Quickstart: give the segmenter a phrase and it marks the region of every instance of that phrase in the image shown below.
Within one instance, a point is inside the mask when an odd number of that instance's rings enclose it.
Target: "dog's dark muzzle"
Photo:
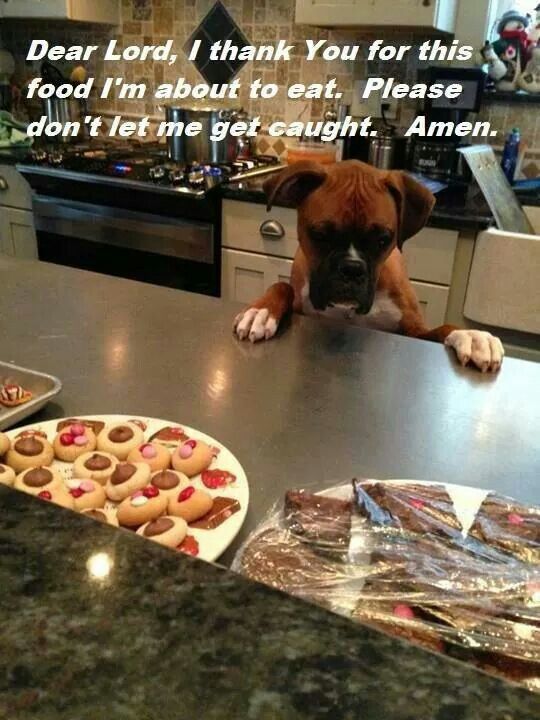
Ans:
[[[315,309],[323,311],[330,306],[343,305],[350,306],[359,314],[368,313],[373,303],[375,283],[374,272],[366,260],[361,257],[355,258],[343,255],[338,257],[330,257],[324,260],[312,274],[310,280],[310,299]]]

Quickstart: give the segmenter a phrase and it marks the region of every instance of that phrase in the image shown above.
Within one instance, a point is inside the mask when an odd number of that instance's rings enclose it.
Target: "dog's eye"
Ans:
[[[384,250],[391,244],[392,240],[392,233],[389,231],[385,231],[377,234],[377,243],[380,250]]]
[[[311,240],[315,243],[320,244],[324,244],[328,242],[331,238],[333,233],[333,226],[329,223],[322,223],[320,224],[311,226],[309,229],[309,233]]]

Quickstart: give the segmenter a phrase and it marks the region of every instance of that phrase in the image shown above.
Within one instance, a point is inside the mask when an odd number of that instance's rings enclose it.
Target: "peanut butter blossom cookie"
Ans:
[[[50,467],[41,467],[28,468],[15,477],[14,488],[32,495],[36,495],[45,490],[51,490],[63,486],[61,478],[57,471]]]
[[[97,509],[82,509],[81,514],[94,520],[100,522],[104,524],[109,524],[114,526],[118,526],[118,521],[116,516],[116,512],[113,510],[102,508]]]
[[[14,470],[8,466],[0,463],[0,483],[11,487],[14,483],[16,475]]]
[[[140,426],[133,422],[129,421],[124,423],[117,423],[103,429],[99,434],[97,440],[97,446],[98,450],[112,454],[120,460],[126,460],[130,452],[144,443],[144,433]]]
[[[120,462],[116,466],[110,478],[106,483],[105,490],[107,497],[114,502],[118,502],[123,500],[136,491],[143,488],[148,484],[150,477],[150,468],[144,463],[136,463]]]
[[[0,457],[1,457],[6,454],[9,449],[11,445],[11,443],[8,437],[4,433],[0,432]]]
[[[60,461],[72,463],[80,456],[96,448],[96,437],[92,429],[80,423],[76,423],[64,429],[57,434],[53,442],[53,447],[55,455]]]
[[[176,494],[184,488],[190,486],[190,481],[184,474],[177,471],[169,470],[162,470],[153,474],[151,478],[151,484],[158,488],[161,492],[169,497]]]
[[[159,544],[171,548],[175,548],[182,543],[187,533],[187,524],[182,518],[166,516],[163,516],[142,525],[137,531],[138,534]]]
[[[27,436],[16,439],[11,448],[6,455],[6,463],[18,473],[30,468],[40,466],[47,466],[51,464],[54,458],[54,452],[50,443],[44,438],[37,435]]]
[[[111,454],[97,451],[85,453],[77,458],[73,465],[73,473],[74,477],[83,479],[85,478],[97,481],[104,486],[109,479],[119,461]]]

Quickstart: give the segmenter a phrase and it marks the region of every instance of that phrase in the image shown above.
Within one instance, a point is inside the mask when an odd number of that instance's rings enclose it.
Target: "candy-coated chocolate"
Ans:
[[[73,444],[74,442],[74,436],[70,433],[62,433],[60,436],[60,441],[63,446],[69,446]]]
[[[193,454],[193,449],[192,445],[187,442],[179,448],[178,452],[180,457],[183,459],[187,459],[191,457]]]
[[[48,491],[40,491],[42,492],[38,493],[38,497],[44,500],[51,500],[52,498],[52,494]]]
[[[399,604],[394,607],[393,612],[395,616],[405,619],[411,620],[415,617],[413,609],[409,606],[405,604]]]
[[[146,459],[154,459],[157,455],[157,451],[155,447],[150,444],[144,444],[139,449],[142,456]]]
[[[86,436],[84,435],[77,435],[76,437],[75,435],[73,441],[75,445],[79,446],[83,446],[87,444],[88,440]]]
[[[85,426],[79,423],[75,424],[73,424],[70,428],[70,433],[74,436],[80,436],[85,434]]]
[[[139,507],[146,504],[148,502],[148,498],[141,494],[137,494],[136,496],[131,498],[131,505],[135,507]]]
[[[151,498],[156,497],[160,494],[158,488],[152,485],[150,485],[144,489],[143,488],[142,493],[145,497],[150,499]]]
[[[195,488],[191,486],[185,488],[179,493],[178,497],[178,501],[181,502],[187,501],[194,493],[195,492]]]
[[[524,523],[524,521],[523,517],[516,513],[510,513],[508,516],[508,520],[511,524],[516,525],[520,525]]]

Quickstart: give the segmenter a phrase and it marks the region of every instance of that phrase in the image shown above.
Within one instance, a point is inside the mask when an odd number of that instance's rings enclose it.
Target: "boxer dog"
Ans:
[[[331,316],[359,326],[399,333],[412,337],[440,342],[453,349],[462,365],[473,364],[483,372],[498,372],[505,352],[499,339],[484,331],[461,329],[448,325],[430,329],[426,327],[401,254],[402,244],[425,226],[435,203],[434,195],[407,174],[399,171],[382,171],[354,159],[326,166],[308,161],[295,163],[267,180],[264,185],[268,211],[276,201],[297,208],[299,246],[293,264],[290,284],[282,282],[272,285],[265,294],[237,316],[234,322],[234,331],[239,339],[253,342],[272,339],[285,315],[292,310],[300,313]]]

